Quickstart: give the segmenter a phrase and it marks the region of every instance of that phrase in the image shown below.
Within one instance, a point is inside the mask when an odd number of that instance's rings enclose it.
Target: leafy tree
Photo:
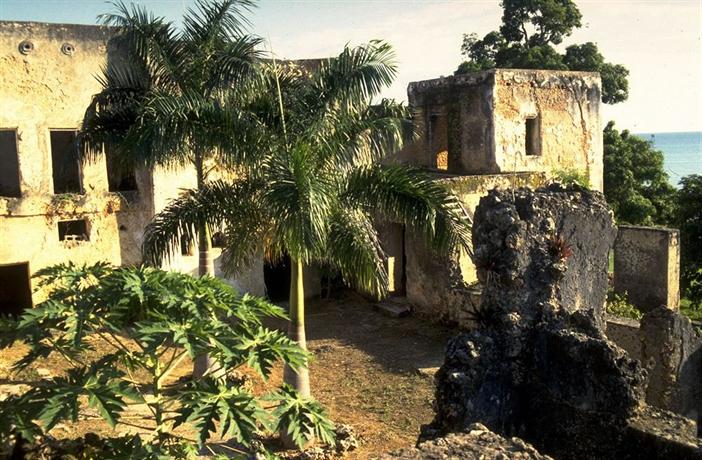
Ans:
[[[693,174],[682,178],[680,182],[681,187],[677,193],[677,205],[675,222],[681,233],[681,259],[683,287],[686,295],[696,308],[702,308],[702,175]]]
[[[388,100],[374,106],[369,103],[396,75],[394,55],[389,45],[378,41],[353,48],[346,47],[339,56],[323,61],[317,69],[308,72],[291,65],[280,67],[273,65],[268,79],[270,88],[255,105],[267,129],[264,159],[234,181],[211,183],[199,190],[190,190],[159,214],[145,232],[144,250],[147,260],[157,264],[172,254],[181,234],[190,235],[197,222],[205,221],[212,227],[223,227],[227,237],[223,255],[225,269],[235,272],[263,252],[272,260],[289,254],[292,268],[290,295],[290,337],[305,347],[303,266],[315,262],[337,269],[347,283],[368,292],[383,296],[388,285],[384,257],[373,222],[374,216],[381,215],[419,231],[436,250],[448,251],[469,244],[469,222],[457,198],[443,185],[421,171],[400,166],[382,166],[382,160],[401,146],[406,109]],[[304,368],[295,373],[288,366],[284,379],[303,395],[309,394],[308,371]]]
[[[668,176],[663,167],[663,153],[653,148],[651,142],[630,134],[626,129],[620,132],[614,127],[614,122],[609,122],[604,131],[604,193],[619,222],[640,225],[663,225],[671,223],[673,217],[675,197],[675,189],[668,183]]]
[[[612,104],[624,101],[628,96],[628,71],[624,66],[607,63],[595,44],[591,42],[580,45],[572,45],[566,48],[565,54],[560,54],[553,46],[559,44],[572,33],[573,29],[581,27],[581,14],[574,2],[570,0],[502,0],[503,9],[502,24],[499,30],[490,32],[481,39],[474,33],[464,35],[461,50],[467,60],[460,64],[456,72],[458,74],[496,68],[511,68],[592,71],[601,73],[603,91],[602,98],[603,102]]]
[[[94,96],[85,114],[81,135],[86,157],[93,158],[107,149],[112,150],[124,165],[194,166],[198,188],[204,187],[213,165],[235,165],[247,159],[247,145],[254,142],[251,122],[243,108],[260,81],[259,52],[255,49],[262,42],[259,38],[246,33],[246,15],[254,4],[253,0],[198,0],[195,7],[184,15],[181,28],[149,13],[145,8],[134,4],[128,7],[120,1],[113,4],[117,12],[101,16],[104,24],[117,27],[116,40],[125,56],[112,58],[100,80],[104,89]],[[200,275],[214,275],[209,228],[201,222],[196,228]],[[207,366],[206,360],[200,359],[198,373]]]
[[[333,441],[333,428],[319,404],[286,388],[258,398],[234,377],[227,383],[211,377],[216,368],[209,368],[203,376],[176,380],[172,373],[183,360],[207,353],[230,372],[245,365],[267,380],[274,362],[281,360],[294,368],[306,366],[308,354],[282,333],[264,327],[264,318],[286,318],[284,311],[266,301],[246,295],[240,296],[226,283],[209,276],[194,278],[188,275],[149,268],[114,268],[104,263],[81,267],[70,263],[39,270],[39,288],[48,291],[48,299],[28,310],[17,320],[5,320],[0,329],[0,347],[4,348],[22,340],[30,350],[14,366],[20,370],[42,359],[60,356],[67,364],[66,375],[40,380],[21,396],[14,396],[0,403],[0,434],[15,433],[28,440],[48,431],[62,421],[76,421],[84,417],[84,409],[91,406],[112,427],[131,424],[123,416],[133,404],[147,404],[150,434],[110,441],[105,448],[133,452],[130,458],[185,457],[194,456],[198,449],[174,431],[181,424],[189,425],[196,435],[198,447],[202,447],[215,433],[248,447],[255,433],[274,428],[283,421],[295,433],[294,440],[300,447],[313,436],[326,442]],[[95,350],[110,350],[103,354]]]

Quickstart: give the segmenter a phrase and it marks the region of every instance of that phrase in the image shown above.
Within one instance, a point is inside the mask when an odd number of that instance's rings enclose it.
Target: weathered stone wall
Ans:
[[[480,288],[475,286],[478,281],[476,269],[469,254],[457,251],[447,256],[440,256],[434,253],[417,237],[408,232],[405,246],[406,286],[407,298],[417,314],[464,328],[474,327],[474,310],[479,301]],[[502,188],[530,186],[534,188],[546,182],[545,175],[528,173],[509,175],[446,176],[436,179],[443,181],[459,198],[468,214],[472,216],[481,198],[494,188]]]
[[[21,198],[0,198],[0,264],[29,262],[31,272],[58,262],[92,263],[103,259],[118,265],[140,263],[140,249],[142,231],[151,214],[150,194],[140,194],[136,200],[129,200],[108,191],[106,164],[104,158],[82,165],[81,176],[85,195],[53,195],[50,129],[78,130],[92,95],[100,90],[100,85],[95,78],[107,59],[109,30],[102,27],[29,23],[0,22],[0,107],[0,129],[16,130]],[[59,242],[57,221],[87,219],[90,241],[72,242]],[[141,173],[136,175],[140,190],[150,190],[150,174]],[[27,54],[20,53],[20,44],[24,40],[34,46]]]
[[[587,174],[592,189],[602,191],[603,183],[603,151],[600,113],[601,89],[600,77],[597,73],[499,69],[495,71],[494,105],[495,147],[495,160],[500,172],[519,171],[542,171],[553,173],[559,170],[576,170]],[[536,116],[540,142],[540,155],[527,155],[525,149],[525,119]]]
[[[494,162],[494,131],[492,114],[493,110],[492,95],[495,75],[488,71],[474,74],[410,83],[408,90],[409,105],[414,112],[414,120],[420,137],[413,149],[408,149],[405,156],[413,152],[416,156],[408,162],[424,166],[437,168],[436,155],[442,151],[447,151],[447,172],[457,174],[486,174],[500,172]]]
[[[448,150],[448,172],[458,174],[489,174],[519,172],[543,172],[552,175],[560,170],[573,170],[586,174],[593,189],[602,191],[602,138],[600,112],[601,84],[598,73],[497,69],[475,73],[412,83],[408,87],[409,102],[414,111],[420,139],[405,149],[396,157],[398,161],[437,168],[436,154],[444,150]],[[527,118],[536,119],[537,154],[527,155],[526,146]]]
[[[619,317],[611,315],[607,315],[606,320],[606,336],[620,347],[626,351],[631,358],[644,362],[642,359],[640,329],[640,322],[633,319]]]
[[[611,459],[702,458],[692,421],[645,406],[644,399],[646,374],[641,365],[604,336],[603,332],[608,253],[616,233],[611,213],[602,194],[574,187],[566,188],[556,184],[539,190],[491,191],[476,210],[473,231],[475,258],[484,287],[477,330],[456,336],[447,346],[445,362],[436,375],[435,420],[424,428],[422,439],[439,437],[448,432],[460,432],[477,422],[504,436],[517,436],[532,444],[542,452],[560,459]]]
[[[648,403],[686,416],[694,420],[702,420],[702,337],[700,333],[684,315],[663,306],[649,311],[641,320],[640,336],[643,363],[649,366],[649,377],[646,398]]]
[[[120,59],[119,49],[110,41],[111,31],[105,27],[0,21],[0,113],[0,129],[16,130],[21,193],[21,198],[0,197],[0,265],[29,262],[30,274],[48,265],[62,262],[91,263],[103,260],[116,264],[129,265],[141,263],[141,246],[144,228],[155,213],[161,210],[184,189],[195,186],[195,171],[158,168],[154,171],[137,171],[136,177],[139,193],[128,197],[109,192],[107,168],[104,156],[80,165],[84,195],[53,194],[51,143],[49,129],[78,130],[93,93],[100,92],[101,86],[95,77],[101,74],[101,68],[113,59]],[[228,281],[239,288],[257,294],[265,294],[262,259],[238,277]],[[57,221],[87,219],[90,241],[59,242]],[[176,256],[164,267],[197,274],[197,256],[181,256],[178,250]],[[221,274],[220,249],[214,249],[216,273]],[[20,43],[27,41],[34,47],[25,54],[20,51]]]
[[[626,293],[630,302],[643,312],[649,311],[662,305],[678,310],[680,298],[679,280],[680,276],[680,254],[679,231],[675,229],[632,226],[621,225],[619,229],[614,248],[614,290],[621,294]]]

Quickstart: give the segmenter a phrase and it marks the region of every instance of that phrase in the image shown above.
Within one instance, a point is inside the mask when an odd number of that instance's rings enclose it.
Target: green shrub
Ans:
[[[556,170],[553,172],[555,180],[565,185],[576,184],[584,188],[590,188],[589,178],[586,172],[573,168],[568,169],[562,169]]]
[[[80,267],[70,263],[50,267],[39,272],[39,288],[48,293],[47,300],[28,310],[17,320],[5,319],[0,327],[0,347],[4,348],[22,340],[30,350],[16,364],[16,370],[21,370],[43,358],[59,355],[67,362],[65,375],[39,381],[27,392],[0,402],[0,433],[13,433],[29,440],[48,431],[61,421],[75,422],[83,417],[85,406],[93,407],[112,428],[128,423],[122,417],[132,404],[147,404],[152,431],[146,435],[115,440],[106,444],[107,448],[129,453],[127,458],[155,458],[162,454],[176,459],[191,457],[216,433],[243,446],[249,446],[255,434],[284,427],[293,434],[292,438],[300,447],[314,437],[326,442],[333,441],[333,426],[317,401],[301,397],[288,387],[257,398],[238,380],[219,376],[246,365],[267,380],[274,364],[281,360],[295,369],[307,364],[308,354],[282,333],[263,326],[263,318],[286,318],[283,310],[263,300],[247,295],[240,296],[226,283],[211,277],[194,278],[188,275],[149,268],[115,268],[103,263]],[[174,381],[172,373],[185,357],[193,358],[206,354],[213,358],[213,364],[201,378],[190,377]],[[197,438],[194,444],[173,431],[180,425],[188,425]]]
[[[621,295],[610,289],[607,294],[606,309],[607,313],[612,315],[636,320],[640,320],[643,316],[640,310],[639,310],[628,301],[627,294]]]

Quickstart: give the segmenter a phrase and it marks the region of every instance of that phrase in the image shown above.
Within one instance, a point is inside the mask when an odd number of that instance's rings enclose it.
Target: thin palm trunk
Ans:
[[[290,302],[290,320],[288,334],[290,339],[298,343],[301,348],[306,350],[305,317],[304,311],[305,307],[303,262],[299,260],[292,260],[292,266],[289,304]],[[290,366],[286,365],[284,371],[284,381],[295,389],[301,396],[310,397],[309,371],[307,365],[294,371]]]
[[[203,222],[198,227],[198,252],[199,256],[198,263],[198,272],[199,276],[215,276],[214,264],[212,256],[210,235],[207,223]],[[193,376],[198,377],[203,376],[208,369],[214,364],[211,358],[207,355],[201,355],[196,358],[193,367]],[[197,189],[201,191],[204,186],[205,182],[202,158],[197,154],[195,164],[197,180]]]

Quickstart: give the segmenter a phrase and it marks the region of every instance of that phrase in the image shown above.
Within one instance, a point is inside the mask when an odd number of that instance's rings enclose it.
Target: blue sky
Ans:
[[[270,40],[275,51],[280,57],[295,58],[328,56],[339,52],[346,43],[356,44],[376,38],[386,39],[395,47],[400,65],[398,79],[385,95],[405,100],[408,82],[451,74],[459,62],[461,37],[464,32],[483,34],[499,27],[501,11],[497,0],[262,0],[251,17],[254,32]],[[621,104],[603,107],[603,123],[614,118],[619,128],[628,128],[635,132],[702,131],[702,0],[576,0],[583,15],[584,27],[576,32],[564,45],[594,40],[609,61],[625,65],[631,71],[629,100]],[[94,24],[96,16],[110,8],[106,1],[99,0],[0,0],[0,19]],[[176,21],[193,0],[140,0],[152,11]]]

